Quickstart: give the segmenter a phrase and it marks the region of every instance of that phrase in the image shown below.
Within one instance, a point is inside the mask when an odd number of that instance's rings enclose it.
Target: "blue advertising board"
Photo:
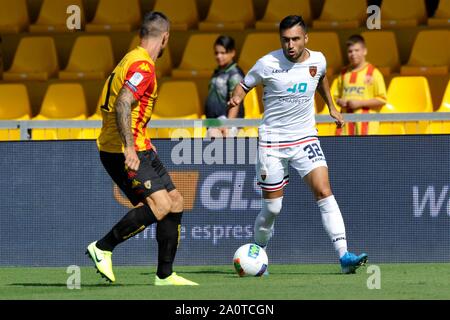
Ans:
[[[349,249],[356,252],[368,252],[371,262],[450,262],[450,136],[415,136],[321,137],[321,143],[327,159],[333,192],[340,206],[346,226]],[[117,190],[101,165],[95,141],[27,141],[27,142],[0,142],[0,266],[47,266],[90,265],[84,253],[87,244],[102,237],[130,209],[126,198]],[[158,153],[185,198],[185,210],[176,264],[187,265],[231,264],[234,252],[240,245],[253,241],[253,223],[261,207],[261,192],[256,184],[255,165],[256,139],[205,140],[186,139],[180,141],[154,140]],[[290,184],[286,187],[282,211],[276,222],[274,236],[268,246],[269,263],[337,263],[336,255],[322,225],[319,211],[311,193],[298,174],[291,167]],[[155,264],[157,257],[155,227],[151,226],[135,237],[117,247],[113,256],[114,265],[142,265]]]

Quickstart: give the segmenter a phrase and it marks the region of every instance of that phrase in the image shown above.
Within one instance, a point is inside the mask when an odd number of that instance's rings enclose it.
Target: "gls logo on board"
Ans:
[[[256,185],[257,179],[254,173],[250,173],[245,171],[216,171],[205,178],[200,189],[200,197],[202,206],[208,210],[214,211],[219,210],[257,210],[261,209],[261,189]],[[251,199],[247,196],[250,192],[252,195]],[[252,193],[249,186],[252,186],[254,192]]]

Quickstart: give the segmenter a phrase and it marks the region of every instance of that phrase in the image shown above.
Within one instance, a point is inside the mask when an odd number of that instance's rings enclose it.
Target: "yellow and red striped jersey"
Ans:
[[[368,62],[360,71],[353,71],[348,68],[344,68],[338,78],[338,82],[335,89],[332,93],[335,99],[341,98],[347,100],[359,100],[378,99],[384,102],[387,102],[387,97],[385,84],[383,76],[380,71]],[[370,123],[366,122],[353,123],[349,122],[342,130],[338,129],[337,131],[337,135],[345,134],[350,135],[364,135],[377,133],[378,129],[379,123],[375,122]],[[342,113],[377,113],[379,110],[364,107],[355,111],[350,109],[344,108],[340,109]]]
[[[100,100],[103,120],[102,130],[97,141],[98,148],[102,151],[114,153],[119,153],[123,152],[123,144],[117,126],[116,117],[115,102],[121,88],[124,87],[130,91],[138,102],[132,106],[131,115],[132,123],[131,127],[134,139],[135,147],[136,151],[144,151],[152,148],[151,142],[146,129],[147,124],[151,117],[155,101],[157,97],[157,84],[155,72],[155,64],[145,49],[139,46],[128,53],[120,62],[113,71],[107,80],[103,88],[102,95]]]

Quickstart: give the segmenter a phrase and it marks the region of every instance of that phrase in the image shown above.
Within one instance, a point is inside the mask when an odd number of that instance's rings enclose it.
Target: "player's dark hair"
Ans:
[[[366,46],[365,41],[365,40],[361,35],[357,34],[350,36],[346,42],[346,46],[348,47],[357,43],[359,43],[363,45],[364,47]]]
[[[307,27],[305,22],[302,17],[302,16],[295,15],[291,15],[286,17],[280,22],[279,27],[279,31],[280,33],[285,30],[289,29],[297,25],[301,26],[306,34],[307,31]]]
[[[145,14],[141,25],[139,34],[141,38],[150,38],[159,36],[160,34],[169,30],[170,22],[166,15],[160,12],[153,11]]]
[[[229,51],[235,50],[235,42],[233,38],[229,36],[224,35],[220,35],[216,40],[214,44],[214,46],[219,45],[225,48],[226,52],[231,52]]]

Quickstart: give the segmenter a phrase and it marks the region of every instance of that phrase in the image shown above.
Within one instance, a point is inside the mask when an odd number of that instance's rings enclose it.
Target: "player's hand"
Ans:
[[[126,147],[124,151],[125,159],[125,165],[131,170],[137,171],[139,169],[140,161],[134,148],[135,147]]]
[[[238,106],[242,103],[242,99],[240,99],[240,98],[236,96],[232,96],[228,102],[227,104],[229,108],[233,107],[237,107]]]
[[[344,119],[341,113],[339,112],[335,109],[334,109],[330,111],[330,116],[336,120],[335,122],[338,129],[344,127],[345,123]]]

